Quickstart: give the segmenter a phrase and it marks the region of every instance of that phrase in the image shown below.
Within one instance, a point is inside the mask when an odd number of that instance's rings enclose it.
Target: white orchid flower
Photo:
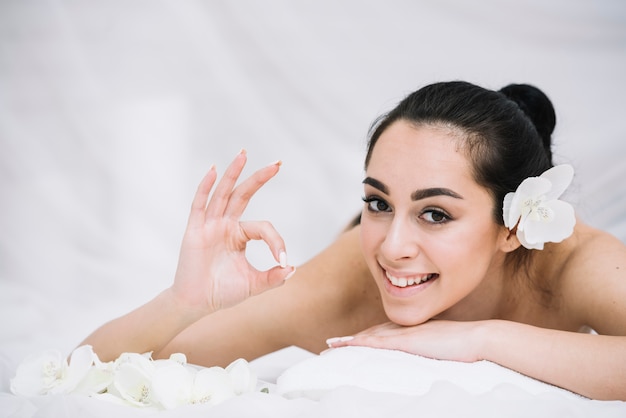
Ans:
[[[220,367],[202,368],[187,364],[186,356],[182,353],[172,354],[168,360],[152,360],[151,354],[123,353],[115,361],[101,362],[90,346],[81,346],[72,353],[69,363],[57,351],[48,351],[39,356],[26,358],[18,368],[16,375],[11,381],[11,391],[17,395],[30,396],[73,393],[94,397],[118,404],[146,408],[171,409],[188,404],[204,404],[215,405],[238,395],[255,390],[258,378],[245,359],[237,359],[225,369]]]
[[[544,242],[560,242],[572,234],[576,221],[573,207],[569,204],[558,199],[572,181],[574,173],[573,168],[569,165],[559,165],[548,170],[538,177],[531,177],[524,180],[515,191],[507,194],[504,199],[503,206],[503,215],[505,226],[511,230],[517,226],[516,235],[522,245],[529,249],[543,249]]]
[[[186,365],[187,363],[187,359],[185,354],[183,353],[174,353],[170,355],[169,360],[176,362],[182,365]]]
[[[88,396],[94,396],[105,393],[112,384],[118,365],[116,361],[102,362],[95,352],[93,355],[93,364],[84,378],[73,392]]]
[[[122,398],[130,404],[136,406],[153,406],[155,402],[153,394],[152,379],[155,372],[155,367],[148,353],[144,355],[133,353],[124,353],[115,361],[115,368],[113,380],[107,391]]]
[[[194,372],[193,370],[174,360],[168,360],[164,364],[158,365],[156,370],[152,379],[152,386],[154,393],[154,398],[166,409],[172,409],[178,406],[191,403],[194,381]]]
[[[26,358],[17,368],[16,375],[11,381],[11,391],[15,394],[25,396],[34,396],[48,394],[64,394],[72,392],[81,382],[89,372],[95,356],[91,346],[83,346],[76,349],[72,354],[69,363],[58,351],[49,350],[39,355]]]
[[[234,391],[236,395],[240,395],[244,393],[255,391],[257,384],[257,378],[256,374],[245,359],[240,358],[234,361],[225,369],[231,380]]]
[[[205,403],[215,405],[234,396],[253,391],[256,387],[257,377],[245,359],[236,360],[225,369],[218,367],[213,367],[205,369],[197,369],[186,365],[186,359],[183,354],[178,353],[165,360],[155,360],[156,370],[152,379],[152,386],[154,397],[165,409],[172,409],[180,405]]]
[[[199,370],[195,376],[190,403],[199,404],[206,404],[215,405],[233,397],[236,396],[233,388],[231,379],[227,372],[222,367],[212,367]]]

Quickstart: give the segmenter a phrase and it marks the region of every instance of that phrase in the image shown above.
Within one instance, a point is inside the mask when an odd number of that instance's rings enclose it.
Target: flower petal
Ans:
[[[93,364],[95,356],[91,346],[86,345],[76,348],[71,354],[69,363],[63,369],[62,374],[55,384],[53,388],[49,389],[51,394],[68,393],[72,392],[88,374]]]
[[[116,372],[118,365],[116,361],[102,362],[98,357],[96,353],[93,353],[93,365],[90,369],[86,377],[83,379],[75,390],[76,392],[85,394],[91,396],[102,393],[112,386],[115,372]]]
[[[503,218],[505,226],[510,229],[513,229],[517,223],[521,215],[520,211],[519,206],[512,206],[512,202],[516,193],[508,192],[503,201]]]
[[[136,406],[142,406],[152,404],[152,397],[151,376],[145,370],[133,363],[123,363],[117,370],[114,378],[113,385],[119,394],[123,399]]]
[[[217,404],[225,400],[235,396],[231,381],[226,371],[219,367],[210,367],[212,368],[203,369],[197,372],[194,382],[194,386],[192,398],[192,403],[207,403],[213,405]]]
[[[134,353],[122,353],[115,362],[114,366],[116,369],[120,367],[125,364],[131,364],[143,370],[146,374],[151,375],[154,373],[155,367],[154,363],[151,359],[149,355]]]
[[[111,370],[107,370],[103,368],[92,367],[72,392],[88,396],[93,396],[104,392],[113,382],[114,375]]]
[[[538,197],[546,194],[552,188],[552,183],[548,179],[540,177],[529,177],[522,182],[518,187],[516,191],[516,195],[519,195],[521,200],[528,197]]]
[[[553,167],[542,174],[541,177],[550,181],[552,185],[550,190],[544,194],[547,200],[558,199],[572,182],[574,174],[574,170],[572,166],[567,164],[564,164]]]
[[[158,367],[154,374],[152,381],[152,385],[154,392],[154,397],[165,409],[172,409],[180,405],[190,403],[194,380],[194,376],[191,371],[179,363],[172,361],[167,365],[162,367]]]
[[[525,231],[518,229],[516,233],[516,235],[522,246],[528,249],[532,249],[543,250],[544,244],[543,242],[529,242],[527,241]]]
[[[245,393],[255,391],[257,383],[257,378],[256,374],[245,359],[241,358],[234,361],[225,369],[231,379],[233,391],[238,395]]]
[[[10,382],[10,387],[13,394],[24,396],[32,396],[43,395],[49,392],[61,375],[65,361],[60,353],[55,350],[49,350],[37,355],[31,355],[27,357],[19,364],[14,377]]]
[[[183,353],[174,353],[170,355],[169,359],[178,363],[184,365],[187,363],[187,359],[185,354]]]
[[[551,186],[549,180],[538,177],[532,177],[524,180],[518,187],[510,201],[510,210],[508,223],[510,224],[509,228],[514,227],[519,222],[518,229],[525,229],[524,221],[530,210],[528,203],[529,200],[535,201],[549,190]]]
[[[558,200],[552,200],[543,204],[554,212],[553,220],[549,222],[529,221],[526,226],[525,237],[527,241],[531,243],[544,242],[561,242],[572,234],[576,221],[573,207],[569,203]]]
[[[70,357],[69,368],[75,370],[85,370],[89,369],[92,365],[96,356],[91,346],[89,345],[84,345],[75,349],[72,353]]]

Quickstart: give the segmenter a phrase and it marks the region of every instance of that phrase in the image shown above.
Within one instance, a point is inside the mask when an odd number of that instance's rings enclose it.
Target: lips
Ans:
[[[391,274],[385,270],[385,274],[387,278],[392,285],[396,287],[404,288],[410,286],[419,285],[427,282],[431,280],[436,279],[439,275],[436,273],[432,273],[416,275],[404,276],[395,276]]]

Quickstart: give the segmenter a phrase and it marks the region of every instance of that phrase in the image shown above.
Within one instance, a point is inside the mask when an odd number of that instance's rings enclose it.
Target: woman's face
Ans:
[[[364,182],[365,202],[362,217],[362,247],[368,265],[379,288],[386,313],[393,322],[403,325],[415,325],[437,316],[450,318],[451,307],[476,303],[476,299],[467,297],[481,285],[487,273],[497,260],[502,261],[504,252],[500,249],[508,231],[493,220],[493,201],[487,190],[475,182],[472,176],[470,163],[460,146],[461,142],[452,130],[441,127],[425,126],[416,127],[404,121],[397,121],[386,129],[376,144],[368,166]]]

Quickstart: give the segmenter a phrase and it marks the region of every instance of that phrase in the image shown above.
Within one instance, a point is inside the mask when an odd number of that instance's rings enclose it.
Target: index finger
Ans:
[[[239,219],[243,213],[253,195],[277,173],[281,165],[281,161],[277,161],[259,170],[235,188],[231,195],[224,213],[224,215],[232,218]]]

